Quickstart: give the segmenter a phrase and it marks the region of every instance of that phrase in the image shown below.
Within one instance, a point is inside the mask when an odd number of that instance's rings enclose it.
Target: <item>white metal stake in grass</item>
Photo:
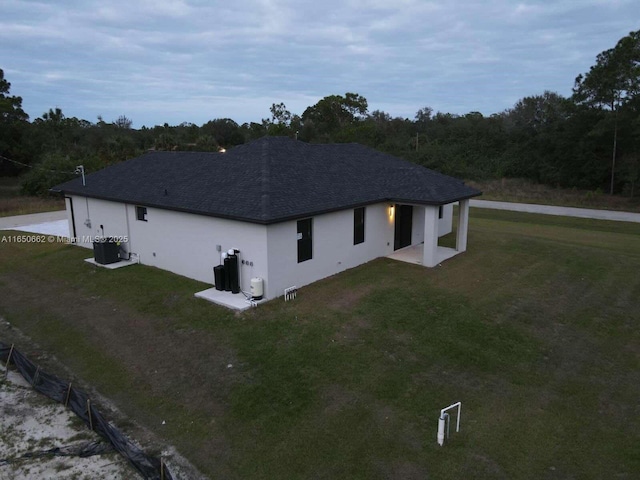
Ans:
[[[449,416],[446,411],[457,407],[458,408],[456,428],[456,432],[459,432],[460,424],[461,406],[461,402],[457,402],[447,407],[442,409],[440,415],[438,422],[437,442],[441,446],[443,446],[445,437],[445,421],[449,421]],[[448,431],[447,436],[448,438]]]

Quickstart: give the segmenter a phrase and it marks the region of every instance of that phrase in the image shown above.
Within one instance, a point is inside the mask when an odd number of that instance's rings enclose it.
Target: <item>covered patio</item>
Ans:
[[[458,201],[459,206],[457,219],[456,232],[456,241],[455,248],[446,247],[438,245],[439,236],[438,223],[439,207],[435,206],[425,206],[424,231],[424,242],[398,249],[388,256],[388,258],[409,263],[421,265],[428,267],[433,267],[449,259],[462,252],[466,251],[467,244],[469,209],[469,199]]]

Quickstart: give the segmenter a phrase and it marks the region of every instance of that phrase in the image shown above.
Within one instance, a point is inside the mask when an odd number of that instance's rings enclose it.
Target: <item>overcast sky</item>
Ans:
[[[640,28],[640,2],[636,0],[483,1],[359,0],[236,0],[227,1],[99,0],[0,0],[0,65],[11,84],[11,94],[23,96],[23,107],[33,120],[52,107],[60,107],[64,114],[95,122],[99,114],[108,122],[123,114],[133,120],[134,127],[191,122],[199,125],[213,118],[229,117],[240,123],[268,118],[270,104],[284,102],[292,113],[300,113],[326,95],[356,92],[368,99],[370,111],[383,110],[394,116],[413,118],[417,110],[427,105],[438,111],[461,114],[478,111],[486,115],[508,109],[520,98],[550,90],[569,96],[576,76],[590,68],[599,52],[614,46],[620,38]]]

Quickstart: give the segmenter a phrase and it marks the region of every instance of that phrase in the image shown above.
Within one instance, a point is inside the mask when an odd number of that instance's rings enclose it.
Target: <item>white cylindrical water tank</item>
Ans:
[[[263,295],[263,279],[259,277],[252,277],[251,280],[250,291],[252,299],[257,300],[262,299]]]

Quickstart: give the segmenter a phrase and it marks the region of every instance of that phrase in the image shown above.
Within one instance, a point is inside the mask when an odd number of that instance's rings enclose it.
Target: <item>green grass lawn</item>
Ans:
[[[640,212],[640,196],[630,197],[622,194],[610,195],[599,190],[583,190],[554,187],[542,184],[538,184],[526,179],[510,178],[500,178],[502,179],[470,180],[465,182],[482,191],[483,195],[478,199],[522,203],[527,203],[597,209]]]
[[[165,438],[212,478],[266,479],[339,478],[368,479],[458,479],[462,478],[547,479],[636,478],[640,469],[640,333],[640,225],[472,209],[468,251],[432,270],[383,258],[301,289],[295,302],[276,300],[239,315],[192,297],[205,285],[149,267],[135,266],[113,271],[96,269],[81,261],[91,252],[60,244],[26,245],[0,243],[0,314],[63,362],[82,380],[113,400],[123,412]],[[462,428],[443,449],[435,443],[439,409],[462,400]]]

